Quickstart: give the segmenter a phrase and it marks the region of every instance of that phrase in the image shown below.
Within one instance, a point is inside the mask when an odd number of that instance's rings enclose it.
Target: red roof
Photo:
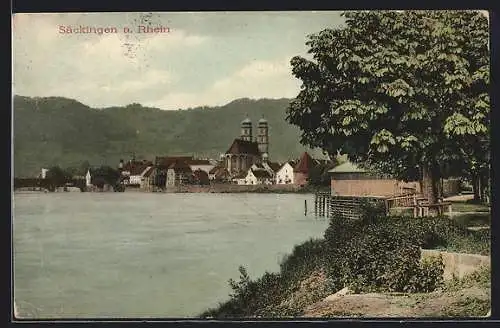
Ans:
[[[258,169],[260,170],[252,170],[253,175],[258,178],[271,178],[271,176],[267,170],[262,170]]]
[[[294,172],[307,173],[309,173],[309,171],[314,165],[314,163],[312,157],[306,152],[304,152],[296,166],[295,165]]]
[[[174,156],[168,157],[170,156],[166,156],[164,157],[157,157],[155,158],[155,162],[156,166],[164,168],[168,168],[171,164],[177,161],[189,161],[193,160],[193,156]]]
[[[187,163],[190,165],[212,165],[210,161],[209,160],[201,159],[192,159],[187,161]]]
[[[151,166],[151,168],[150,166],[144,174],[144,177],[150,177],[154,170],[154,167]]]
[[[260,152],[258,148],[258,143],[256,142],[243,140],[241,139],[235,139],[230,147],[226,153],[227,154],[243,154],[260,155]]]
[[[269,162],[267,163],[271,169],[275,172],[276,172],[281,168],[281,164],[276,162]]]
[[[140,175],[150,166],[152,166],[152,162],[148,161],[132,161],[125,163],[122,170],[130,172],[130,175]]]
[[[188,173],[192,172],[191,168],[190,167],[187,163],[186,161],[182,160],[172,162],[169,166],[168,169],[175,169],[173,170],[177,173]]]
[[[218,178],[223,177],[227,177],[229,174],[227,170],[223,167],[221,166],[217,166],[210,170],[210,174],[216,175],[214,176]]]

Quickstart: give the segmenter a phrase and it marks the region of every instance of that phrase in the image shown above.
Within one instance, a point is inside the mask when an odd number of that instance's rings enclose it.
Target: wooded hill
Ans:
[[[269,121],[270,149],[271,161],[281,161],[298,157],[305,149],[319,158],[322,151],[312,151],[299,144],[299,130],[285,121],[286,111],[290,99],[238,99],[219,107],[201,107],[175,111],[144,107],[139,104],[133,104],[123,107],[113,107],[98,109],[87,106],[75,100],[59,97],[35,98],[15,96],[13,101],[14,139],[14,175],[17,177],[37,175],[42,167],[50,167],[56,165],[63,167],[78,167],[86,160],[92,165],[109,165],[114,167],[121,158],[128,159],[135,153],[137,158],[153,159],[157,155],[193,155],[199,157],[218,158],[220,153],[224,153],[230,145],[233,139],[240,135],[240,123],[247,115],[254,123],[254,136],[256,133],[256,122],[263,116]]]

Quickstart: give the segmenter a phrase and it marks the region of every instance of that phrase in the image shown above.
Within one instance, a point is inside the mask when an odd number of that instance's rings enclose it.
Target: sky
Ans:
[[[44,97],[57,96],[75,99],[87,105],[98,108],[127,105],[133,103],[169,110],[174,110],[200,106],[220,106],[238,98],[291,98],[296,96],[301,84],[291,73],[290,59],[296,55],[307,56],[307,35],[337,26],[343,22],[340,12],[332,11],[314,12],[247,12],[149,13],[93,13],[17,14],[13,16],[13,90],[15,95]],[[80,26],[98,28],[116,28],[117,33],[68,33],[70,27],[77,30]],[[163,27],[164,33],[138,33],[140,26]],[[132,33],[124,33],[123,27],[129,27]]]

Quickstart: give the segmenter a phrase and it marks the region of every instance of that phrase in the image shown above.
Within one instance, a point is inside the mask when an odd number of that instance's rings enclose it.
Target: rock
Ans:
[[[322,301],[333,301],[340,297],[344,296],[351,293],[350,289],[347,287],[344,288],[334,294],[328,296]]]

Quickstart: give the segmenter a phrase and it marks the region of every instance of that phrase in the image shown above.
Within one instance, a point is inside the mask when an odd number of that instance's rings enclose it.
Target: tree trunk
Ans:
[[[439,194],[440,174],[439,166],[435,163],[430,164],[425,164],[423,167],[423,193],[424,197],[428,200],[429,204],[434,204],[438,203]],[[429,208],[429,215],[432,216],[441,215],[440,211],[436,208]]]
[[[483,172],[480,176],[479,181],[479,185],[480,199],[482,203],[487,203],[487,199],[489,195],[487,195],[488,185],[488,176],[487,172]]]
[[[479,202],[480,200],[480,191],[479,187],[480,187],[479,181],[479,177],[477,173],[473,173],[472,176],[472,185],[474,197],[474,201]]]

